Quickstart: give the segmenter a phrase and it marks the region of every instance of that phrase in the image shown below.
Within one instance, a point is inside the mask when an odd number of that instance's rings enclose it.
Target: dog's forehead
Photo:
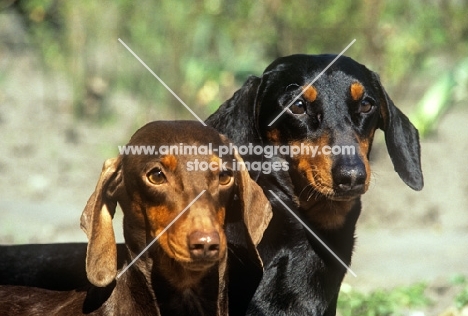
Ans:
[[[332,69],[337,68],[347,72],[359,72],[360,70],[367,69],[365,66],[346,56],[340,56],[337,60],[335,55],[330,54],[314,55],[303,55],[299,54],[279,58],[267,67],[264,73],[267,73],[276,71],[289,72],[293,71],[300,72],[321,71],[326,68]]]
[[[296,84],[300,86],[305,86],[314,81],[313,85],[317,87],[321,86],[332,86],[337,90],[348,89],[355,82],[359,82],[363,84],[370,85],[372,78],[372,73],[363,65],[346,56],[342,56],[334,62],[335,55],[292,55],[285,57],[279,58],[268,67],[264,74],[273,76],[272,81],[276,85],[275,89],[283,89],[292,84]],[[324,74],[320,73],[331,64]]]
[[[211,127],[202,125],[199,121],[155,121],[147,124],[141,128],[134,134],[130,140],[130,145],[155,145],[153,146],[184,143],[199,144],[208,143],[217,144],[222,143],[222,139],[217,131]]]
[[[156,121],[149,123],[137,130],[131,138],[127,146],[128,153],[124,155],[123,163],[135,168],[139,168],[160,163],[169,169],[175,170],[177,165],[186,163],[190,159],[194,159],[196,154],[199,160],[206,158],[208,162],[213,154],[218,155],[217,149],[221,146],[227,144],[227,139],[221,135],[214,129],[207,126],[203,126],[199,121]]]

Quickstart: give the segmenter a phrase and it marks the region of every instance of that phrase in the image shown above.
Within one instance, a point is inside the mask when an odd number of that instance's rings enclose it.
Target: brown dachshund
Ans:
[[[210,127],[204,127],[198,122],[183,121],[175,122],[150,122],[134,134],[127,146],[154,146],[156,152],[146,154],[122,154],[118,157],[106,161],[94,192],[88,201],[81,218],[81,225],[89,240],[86,259],[86,271],[88,279],[94,285],[83,290],[59,291],[17,286],[0,286],[0,309],[3,315],[79,315],[83,314],[100,315],[228,315],[228,278],[232,278],[233,287],[239,281],[229,275],[228,258],[232,256],[234,262],[245,264],[244,276],[262,266],[256,248],[271,217],[271,206],[258,185],[250,178],[247,170],[237,170],[232,164],[243,160],[235,152],[220,159],[216,153],[156,154],[158,148],[181,145],[202,146],[210,144],[214,147],[227,144],[227,139]],[[117,269],[117,250],[111,222],[118,202],[124,214],[123,229],[127,253],[123,271]],[[193,162],[204,162],[211,167],[193,169]],[[254,268],[249,268],[249,259]]]

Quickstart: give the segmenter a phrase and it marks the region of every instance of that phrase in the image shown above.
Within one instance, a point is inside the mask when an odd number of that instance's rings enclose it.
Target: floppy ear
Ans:
[[[272,216],[271,206],[260,187],[250,178],[248,170],[238,170],[236,173],[236,183],[238,191],[230,206],[226,209],[225,232],[228,243],[227,267],[229,280],[228,285],[228,292],[234,295],[229,295],[229,306],[236,306],[237,310],[247,310],[247,305],[252,298],[261,280],[263,273],[263,266],[262,261],[256,247],[259,243],[267,226]],[[235,158],[238,164],[243,162],[242,158],[235,152]]]
[[[272,211],[271,204],[258,184],[253,180],[251,178],[248,171],[243,168],[238,171],[239,175],[238,187],[239,185],[239,195],[244,221],[253,245],[257,246],[260,242],[267,227],[272,217]],[[234,155],[238,163],[242,163],[243,161],[239,154],[236,151]]]
[[[254,76],[250,76],[239,90],[235,92],[233,96],[222,104],[218,109],[218,110],[208,117],[205,122],[210,126],[213,127],[222,134],[227,135],[233,143],[254,143],[260,141],[260,134],[258,129],[258,125],[256,121],[257,117],[255,107],[257,93],[258,87],[261,81],[261,78]]]
[[[262,141],[258,123],[258,110],[256,110],[258,89],[262,79],[255,76],[250,76],[239,90],[235,92],[233,96],[222,104],[219,109],[207,118],[205,122],[210,126],[215,128],[219,132],[227,136],[235,144],[246,144],[251,143],[255,145],[261,145]],[[255,161],[264,157],[244,155],[244,161]],[[255,180],[259,177],[260,172],[251,171],[251,175]]]
[[[121,159],[119,157],[106,160],[95,190],[89,199],[85,208],[81,216],[81,227],[86,234],[89,240],[87,248],[86,265],[86,269],[88,280],[94,285],[100,287],[106,286],[114,280],[117,272],[117,254],[116,243],[112,223],[112,219],[114,215],[117,201],[114,196],[117,188],[121,182]]]
[[[377,74],[373,73],[381,92],[381,98],[383,101],[380,111],[380,127],[384,132],[387,149],[392,161],[395,170],[404,182],[413,189],[418,191],[423,188],[423,176],[421,166],[419,135],[417,130],[409,120],[394,104],[381,84]]]

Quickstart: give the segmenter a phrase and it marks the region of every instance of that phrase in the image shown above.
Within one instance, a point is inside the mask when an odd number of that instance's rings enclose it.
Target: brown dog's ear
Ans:
[[[244,221],[251,239],[253,245],[257,246],[260,242],[267,227],[272,217],[272,208],[270,203],[266,197],[263,191],[257,183],[251,179],[248,171],[244,168],[240,168],[238,172],[240,175],[238,183],[239,187],[239,195]],[[234,155],[238,164],[243,164],[243,160],[236,151]]]
[[[421,161],[419,137],[418,131],[405,115],[395,106],[383,87],[377,74],[373,72],[374,78],[380,88],[381,92],[382,105],[380,109],[380,127],[384,132],[388,152],[394,166],[395,171],[399,174],[400,178],[411,188],[418,191],[422,189],[424,185],[423,176],[421,166]]]
[[[100,287],[106,286],[114,280],[117,272],[117,254],[116,243],[112,223],[112,219],[114,215],[117,201],[114,195],[117,187],[121,184],[121,159],[119,157],[106,160],[95,190],[89,199],[85,208],[81,216],[81,227],[86,234],[89,240],[87,249],[86,264],[86,269],[88,280],[94,285]]]

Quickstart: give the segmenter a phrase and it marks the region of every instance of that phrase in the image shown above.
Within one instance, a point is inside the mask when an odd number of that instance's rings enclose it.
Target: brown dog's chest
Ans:
[[[155,272],[152,278],[152,283],[157,285],[154,289],[161,315],[217,315],[219,291],[218,285],[219,275],[216,266],[202,273],[198,273],[185,270],[181,267],[175,268],[174,263],[170,264],[168,260],[165,260],[164,267],[160,266],[156,268]],[[173,270],[168,274],[168,268]]]

